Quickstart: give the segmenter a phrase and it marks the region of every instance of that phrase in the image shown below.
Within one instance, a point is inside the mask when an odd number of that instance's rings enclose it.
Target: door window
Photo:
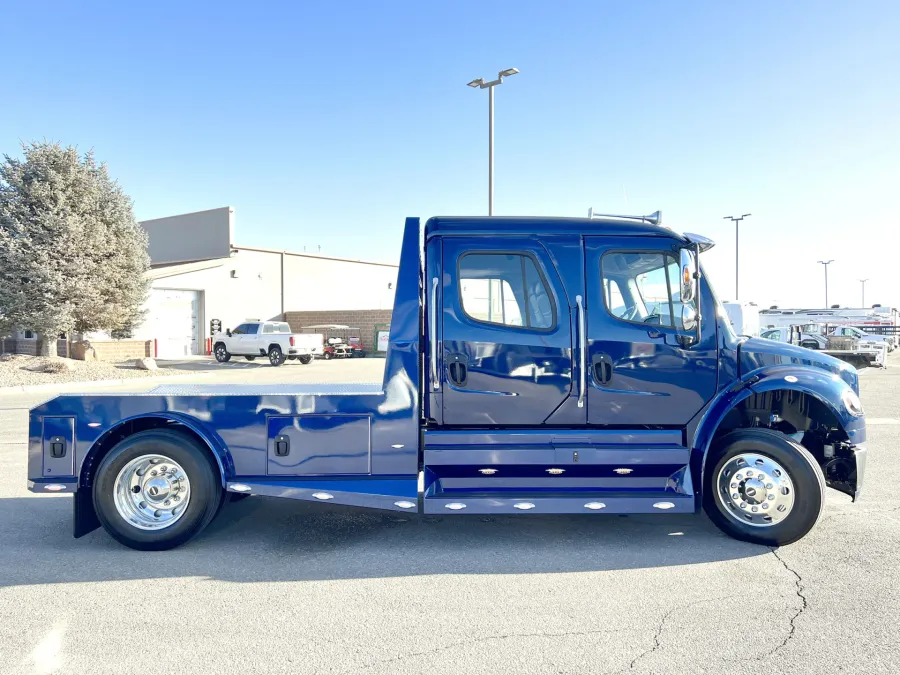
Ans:
[[[780,340],[780,331],[776,330],[771,330],[773,331],[767,331],[760,336],[763,338],[774,340]]]
[[[553,330],[556,322],[556,310],[545,280],[532,257],[523,253],[466,253],[459,258],[459,292],[462,309],[469,318],[480,322],[538,330]]]
[[[608,312],[614,317],[623,321],[683,329],[679,285],[679,271],[678,264],[674,257],[665,253],[636,252],[612,252],[604,254],[601,259],[601,274],[604,292],[604,301]]]
[[[255,334],[255,326],[252,324],[242,324],[232,331],[233,335]]]

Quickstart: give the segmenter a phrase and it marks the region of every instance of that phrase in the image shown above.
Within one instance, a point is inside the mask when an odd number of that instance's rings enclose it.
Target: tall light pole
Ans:
[[[494,155],[494,87],[502,83],[504,78],[519,73],[518,69],[514,68],[510,68],[499,72],[496,80],[490,81],[486,81],[482,78],[476,79],[467,84],[472,88],[489,89],[489,215],[493,216],[493,191]]]
[[[830,260],[824,261],[821,260],[817,262],[824,265],[825,273],[825,305],[826,309],[829,308],[828,299],[828,265],[835,261],[831,258]]]
[[[868,279],[860,279],[859,281],[861,282],[862,288],[862,294],[861,307],[865,308],[865,283],[870,279],[866,278]]]
[[[723,219],[727,219],[732,221],[735,223],[736,233],[736,249],[735,253],[736,257],[735,286],[735,301],[739,300],[739,223],[744,219],[752,215],[753,214],[747,213],[739,217],[729,216],[724,217]]]

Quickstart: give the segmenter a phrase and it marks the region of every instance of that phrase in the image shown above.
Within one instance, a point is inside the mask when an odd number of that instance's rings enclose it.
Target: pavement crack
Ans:
[[[582,631],[577,630],[557,632],[545,631],[530,633],[515,633],[478,637],[462,640],[421,651],[401,654],[391,658],[379,660],[352,668],[343,673],[362,672],[378,666],[394,663],[407,659],[433,655],[462,646],[494,641],[498,641],[516,638],[554,638],[608,634],[613,634],[627,632],[633,632],[633,629],[599,629]]]
[[[653,636],[653,646],[643,652],[632,660],[628,668],[617,672],[623,673],[633,670],[638,663],[643,659],[658,650],[662,646],[661,637],[668,619],[674,614],[701,604],[724,601],[730,598],[714,598],[696,601],[685,605],[680,605],[672,608],[663,616]]]
[[[801,605],[798,610],[794,613],[790,620],[790,629],[783,641],[765,656],[770,656],[775,654],[782,649],[793,639],[796,629],[796,623],[798,619],[808,608],[808,601],[804,593],[803,577],[787,563],[778,553],[778,548],[772,548],[771,551],[774,556],[783,566],[788,571],[795,577],[795,589],[796,595],[801,599]]]

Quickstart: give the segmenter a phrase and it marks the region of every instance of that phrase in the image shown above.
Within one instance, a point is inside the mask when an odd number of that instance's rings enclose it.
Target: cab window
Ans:
[[[556,322],[556,310],[545,280],[532,257],[524,253],[465,253],[459,259],[459,293],[461,306],[465,314],[474,321],[536,330],[553,330]]]
[[[665,253],[636,251],[632,252],[612,252],[604,254],[601,259],[601,274],[604,292],[604,301],[608,312],[614,317],[622,321],[682,329],[682,305],[680,301],[678,263],[674,257]]]
[[[256,334],[255,326],[252,324],[246,324],[240,324],[232,333],[233,335],[252,334]]]

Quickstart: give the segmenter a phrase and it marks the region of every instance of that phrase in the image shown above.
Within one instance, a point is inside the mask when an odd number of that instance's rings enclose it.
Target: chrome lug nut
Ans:
[[[739,499],[739,495],[738,493],[734,493],[733,492],[732,497],[734,500],[738,500]]]
[[[768,483],[767,485],[766,483],[766,489],[770,489],[769,490],[773,489],[773,485],[772,483]]]
[[[763,503],[762,506],[763,509],[767,509],[768,508],[768,504],[767,503]]]
[[[739,507],[743,509],[746,508],[746,504],[745,502],[741,502]]]

